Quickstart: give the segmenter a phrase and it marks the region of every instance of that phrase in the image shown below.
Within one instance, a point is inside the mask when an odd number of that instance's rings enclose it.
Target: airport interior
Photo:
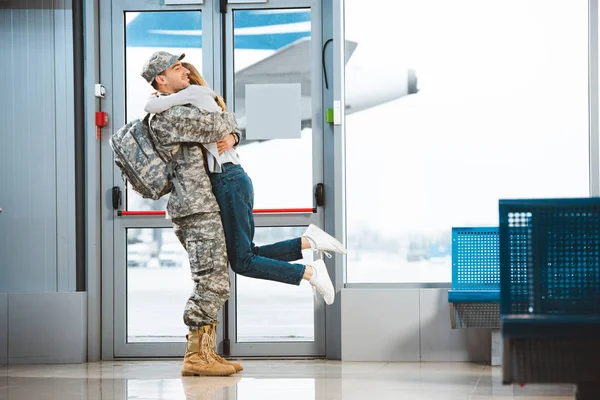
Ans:
[[[600,400],[600,191],[599,0],[0,0],[0,396],[0,400],[59,399],[311,400],[358,399],[464,400],[505,399],[538,400]]]

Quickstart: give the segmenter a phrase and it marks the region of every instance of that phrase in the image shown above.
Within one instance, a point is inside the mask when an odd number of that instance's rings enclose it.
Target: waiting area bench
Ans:
[[[499,204],[500,230],[501,318],[504,343],[503,383],[569,383],[577,385],[577,399],[600,399],[600,198],[578,199],[501,200]]]
[[[451,325],[453,329],[462,328],[492,328],[492,365],[500,365],[502,357],[500,327],[500,288],[499,231],[498,227],[454,227],[452,231],[452,288],[448,293]]]

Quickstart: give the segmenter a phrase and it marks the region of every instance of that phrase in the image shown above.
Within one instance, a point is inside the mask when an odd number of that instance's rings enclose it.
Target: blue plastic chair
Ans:
[[[591,392],[599,390],[600,376],[600,198],[571,199],[500,200],[499,204],[500,234],[501,317],[504,348],[503,379],[505,383],[575,383]]]
[[[500,276],[499,253],[499,232],[498,227],[454,227],[452,231],[452,288],[448,293],[452,328],[499,328]]]

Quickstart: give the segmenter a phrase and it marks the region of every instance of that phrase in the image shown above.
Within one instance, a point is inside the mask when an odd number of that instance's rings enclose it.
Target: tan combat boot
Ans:
[[[195,331],[190,331],[186,337],[188,342],[182,369],[182,376],[228,376],[236,373],[235,367],[222,364],[216,361],[212,356],[213,341],[210,334],[212,326],[206,325]]]
[[[234,368],[237,373],[243,370],[243,367],[238,363],[228,361],[224,359],[216,353],[216,348],[217,338],[216,327],[217,323],[213,323],[211,326],[211,332],[210,334],[214,345],[212,349],[211,357],[216,361],[221,364],[230,366]]]

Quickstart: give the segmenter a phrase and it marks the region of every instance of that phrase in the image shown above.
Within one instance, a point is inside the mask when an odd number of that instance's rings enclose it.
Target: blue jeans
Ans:
[[[292,239],[258,247],[253,242],[255,231],[253,212],[254,196],[252,181],[240,165],[225,163],[222,167],[222,173],[209,173],[215,196],[221,211],[221,218],[224,230],[229,261],[233,271],[243,276],[280,282],[290,284],[299,285],[305,270],[305,265],[288,263],[302,258],[301,247],[301,238]]]

